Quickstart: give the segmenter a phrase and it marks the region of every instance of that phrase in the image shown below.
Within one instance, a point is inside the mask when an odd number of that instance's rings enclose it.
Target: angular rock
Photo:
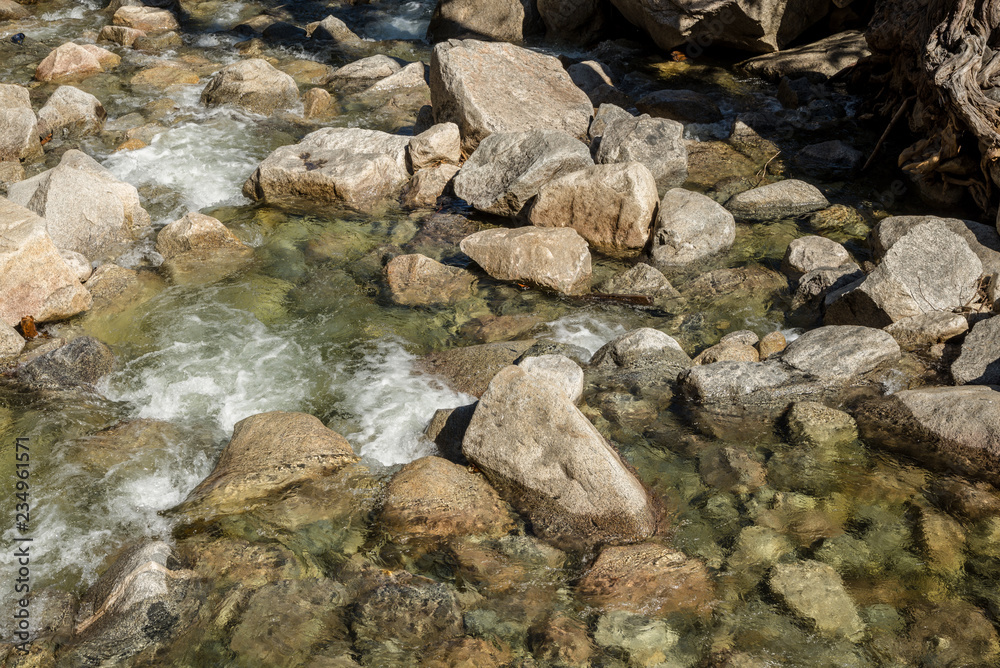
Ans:
[[[447,163],[458,164],[461,159],[461,139],[458,127],[455,123],[441,123],[433,126],[427,130],[413,137],[408,144],[408,155],[413,172],[441,163]]]
[[[683,125],[670,119],[655,119],[645,116],[626,118],[609,113],[604,120],[597,149],[594,155],[595,163],[608,164],[626,162],[639,162],[646,166],[655,178],[659,195],[682,184],[688,177],[687,152],[683,139]],[[597,128],[592,128],[591,133],[597,132]]]
[[[432,456],[421,458],[406,465],[394,475],[387,488],[379,519],[379,526],[384,533],[404,540],[414,538],[447,538],[466,535],[483,535],[497,537],[506,534],[514,527],[509,512],[494,489],[480,476],[463,467],[441,458]]]
[[[314,40],[326,41],[330,41],[338,43],[356,43],[361,41],[361,38],[355,33],[341,20],[331,15],[329,15],[323,19],[306,27],[306,31],[309,37]]]
[[[754,76],[776,83],[783,77],[797,78],[804,77],[813,82],[821,82],[827,80],[846,68],[851,66],[871,54],[864,35],[860,32],[852,30],[839,33],[810,44],[756,57],[740,63],[739,67]]]
[[[139,5],[140,6],[124,6],[115,11],[112,21],[114,25],[122,26],[142,31],[146,33],[152,33],[178,30],[180,26],[172,13],[164,9]]]
[[[513,229],[491,229],[476,233],[462,240],[460,248],[492,277],[502,280],[524,281],[568,294],[582,294],[588,292],[591,275],[591,257],[585,240],[573,229],[548,229],[528,227]]]
[[[968,319],[963,314],[933,311],[901,319],[884,328],[897,342],[903,349],[912,350],[947,341],[964,333],[969,329]]]
[[[861,281],[827,296],[825,322],[831,324],[859,324],[882,327],[901,319],[933,311],[953,311],[963,308],[976,297],[983,265],[964,240],[938,220],[914,226],[890,248],[876,269]]]
[[[363,94],[369,94],[418,87],[428,90],[427,83],[426,65],[419,61],[408,64],[398,71],[368,87]]]
[[[425,168],[415,174],[403,192],[402,199],[402,205],[411,208],[428,207],[434,207],[440,197],[451,192],[453,180],[458,173],[460,169],[457,165],[447,164],[441,164]]]
[[[832,181],[851,178],[862,165],[864,158],[862,153],[845,142],[838,140],[833,140],[814,144],[808,145],[796,152],[794,159],[795,164],[803,173],[818,178]]]
[[[109,42],[125,47],[132,47],[138,38],[147,36],[144,31],[129,27],[113,25],[105,25],[101,30],[98,36],[98,42]]]
[[[93,260],[115,255],[125,246],[139,239],[149,231],[150,215],[142,208],[137,189],[131,185],[117,180],[109,171],[87,155],[77,150],[68,150],[63,156],[58,166],[34,177],[9,186],[8,197],[12,202],[28,208],[45,218],[47,230],[57,248],[78,252]]]
[[[509,366],[500,371],[491,382],[476,408],[463,441],[462,451],[486,476],[505,499],[530,519],[537,534],[559,546],[584,546],[598,543],[639,541],[651,535],[655,529],[655,515],[649,498],[641,483],[631,474],[615,451],[562,391],[516,366]]]
[[[303,93],[303,101],[304,109],[303,113],[304,117],[308,119],[315,118],[324,114],[332,106],[332,97],[329,92],[321,88],[312,88]]]
[[[195,212],[190,212],[183,217],[164,226],[157,235],[156,251],[167,259],[187,252],[237,248],[242,249],[248,248],[229,229],[216,218]]]
[[[715,102],[709,96],[688,90],[676,89],[667,89],[652,92],[645,95],[637,100],[636,105],[639,112],[655,118],[666,118],[685,123],[714,123],[722,120],[723,116]]]
[[[567,72],[575,84],[588,95],[594,105],[601,106],[594,101],[606,90],[613,89],[614,85],[609,67],[597,61],[589,60],[569,65]]]
[[[584,387],[584,373],[580,366],[572,360],[562,355],[552,354],[547,354],[534,357],[529,357],[519,362],[518,366],[523,370],[554,385],[562,390],[575,405],[581,399]]]
[[[819,312],[825,302],[827,295],[843,289],[865,278],[865,276],[858,265],[851,261],[837,267],[820,267],[800,276],[792,302],[792,310],[805,308]]]
[[[889,334],[881,330],[857,326],[825,326],[807,332],[789,344],[780,356],[780,360],[791,368],[815,378],[830,382],[844,381],[864,374],[881,365],[898,360],[900,356],[900,347]]]
[[[557,59],[504,43],[488,43],[471,40],[459,41],[453,40],[435,45],[430,67],[430,87],[435,123],[455,122],[459,127],[465,152],[471,152],[487,136],[496,132],[520,132],[538,129],[563,132],[577,138],[585,138],[593,111],[591,101],[572,81]]]
[[[32,212],[4,198],[0,198],[0,236],[5,242],[0,248],[0,322],[13,326],[19,323],[22,317],[31,315],[38,322],[42,322],[67,318],[89,308],[92,302],[91,294],[81,285],[77,276],[61,257],[46,229],[46,221]]]
[[[611,340],[595,352],[590,362],[591,366],[596,367],[613,365],[624,368],[634,367],[661,361],[670,361],[679,360],[688,367],[690,359],[676,340],[663,332],[652,328],[638,328]]]
[[[704,195],[679,188],[674,188],[665,193],[660,204],[653,233],[651,257],[657,267],[669,267],[684,266],[729,249],[735,239],[736,226],[733,215],[715,201]]]
[[[462,268],[447,266],[423,255],[415,254],[397,256],[390,261],[386,267],[387,278],[393,301],[402,305],[429,305],[454,303],[470,297],[476,280],[474,275]]]
[[[451,349],[429,355],[421,359],[419,366],[428,373],[444,378],[447,384],[458,391],[477,397],[481,396],[494,376],[502,369],[512,364],[536,342],[533,340],[481,344]]]
[[[974,384],[979,385],[1000,385],[1000,318],[990,317],[976,323],[961,345],[961,351],[958,357],[951,365],[951,372],[956,385]]]
[[[470,38],[501,42],[521,42],[526,35],[538,31],[538,15],[533,3],[522,0],[438,0],[427,29],[426,39],[432,44],[456,38],[463,39]]]
[[[330,74],[326,83],[348,80],[367,81],[383,79],[396,73],[402,68],[398,61],[383,54],[378,54],[346,64]]]
[[[604,133],[609,125],[615,122],[626,121],[630,121],[637,118],[620,106],[612,103],[602,103],[598,108],[592,121],[588,132],[588,136],[592,141],[592,147],[596,149],[598,143],[593,143],[594,140],[598,140]]]
[[[253,502],[310,479],[330,474],[358,460],[349,443],[340,435],[324,426],[320,420],[308,414],[276,411],[254,415],[236,423],[231,440],[223,450],[214,469],[189,495],[177,510],[191,520],[207,519],[215,516],[242,512],[252,506]]]
[[[829,202],[817,188],[802,181],[791,179],[781,181],[749,190],[734,196],[726,203],[726,207],[736,218],[755,221],[769,220],[803,215],[830,206]]]
[[[243,186],[243,193],[252,200],[279,203],[305,200],[315,203],[339,202],[359,211],[372,211],[386,200],[397,196],[410,178],[406,167],[405,150],[410,138],[359,128],[323,128],[307,135],[297,144],[278,148],[265,159]]]
[[[782,260],[782,269],[793,278],[797,278],[814,270],[825,267],[838,267],[852,261],[850,255],[842,245],[830,239],[813,235],[808,235],[791,241]]]
[[[0,83],[0,161],[16,161],[36,156],[42,153],[36,129],[37,119],[31,105],[28,89],[17,85]]]
[[[70,342],[31,360],[17,368],[15,375],[17,381],[33,389],[55,390],[72,389],[91,389],[104,376],[111,372],[114,361],[114,355],[106,345],[91,337],[78,337]]]
[[[951,218],[941,218],[933,216],[896,216],[882,219],[869,236],[869,243],[877,259],[883,257],[893,245],[913,228],[929,222],[939,222],[964,239],[972,251],[982,262],[984,273],[989,274],[1000,272],[1000,235],[994,227],[973,221]]]
[[[4,323],[0,323],[0,359],[6,358],[15,357],[23,350],[26,344],[25,339],[12,327]]]
[[[138,298],[143,289],[136,271],[122,267],[113,263],[105,263],[98,267],[88,281],[86,286],[94,298],[93,306],[94,310],[116,307],[120,309]]]
[[[38,113],[38,123],[55,136],[67,138],[75,138],[99,133],[103,129],[107,114],[101,102],[94,96],[75,87],[66,85],[58,87]]]
[[[678,306],[684,301],[679,293],[662,273],[648,264],[639,263],[631,268],[606,280],[595,288],[595,292],[614,295],[638,295],[648,297],[653,305],[661,308],[671,305]]]
[[[83,46],[68,42],[56,48],[38,64],[34,76],[36,80],[46,82],[79,79],[101,72],[105,69],[97,55]]]
[[[823,635],[857,640],[863,635],[865,628],[854,603],[848,594],[839,575],[831,566],[817,561],[776,564],[769,582],[772,592],[781,599],[793,613],[815,626],[816,630]]]
[[[845,412],[830,408],[816,402],[796,402],[787,414],[787,424],[790,440],[793,444],[811,447],[836,447],[854,442],[858,436],[857,424],[853,418]]]
[[[235,104],[251,112],[268,115],[279,109],[289,108],[298,102],[298,88],[293,78],[270,65],[267,61],[260,59],[248,59],[228,65],[217,72],[206,86],[201,95],[201,102],[207,106],[216,106],[229,103]]]

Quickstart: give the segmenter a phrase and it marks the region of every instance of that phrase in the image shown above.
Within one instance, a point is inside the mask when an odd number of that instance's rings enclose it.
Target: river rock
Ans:
[[[726,0],[709,4],[688,0],[641,2],[637,0],[612,0],[612,4],[632,23],[645,31],[662,50],[668,51],[688,44],[689,55],[699,56],[704,48],[722,46],[755,53],[767,53],[779,50],[827,14],[830,5],[824,0],[806,0],[794,4],[785,0]]]
[[[615,90],[610,69],[602,63],[594,60],[589,60],[575,63],[566,68],[575,85],[585,92],[595,106],[599,106],[603,102],[614,102],[609,99],[604,99],[610,92]],[[618,92],[621,97],[625,97],[623,93]],[[577,0],[565,0],[570,3]]]
[[[91,294],[83,287],[74,271],[64,262],[46,229],[47,222],[29,210],[0,197],[0,236],[5,242],[0,249],[0,321],[10,326],[18,324],[23,316],[32,316],[39,322],[64,319],[88,309],[92,302]]]
[[[672,267],[688,265],[729,249],[735,239],[736,226],[733,215],[715,201],[704,195],[679,188],[674,188],[665,193],[660,204],[653,235],[651,257],[656,267]]]
[[[588,131],[588,136],[592,142],[592,149],[596,150],[599,144],[599,138],[602,137],[608,126],[615,122],[626,121],[630,121],[636,118],[634,115],[620,106],[612,103],[602,103],[598,108],[595,114]],[[595,144],[594,140],[598,140]]]
[[[797,78],[804,77],[815,83],[826,80],[871,54],[864,35],[860,32],[852,30],[839,33],[810,44],[756,57],[740,63],[739,67],[754,76],[776,83],[783,77]]]
[[[424,89],[425,94],[429,95],[429,89],[427,83],[426,65],[420,61],[407,64],[398,71],[368,87],[362,94],[366,95],[417,87]]]
[[[521,369],[560,388],[575,405],[581,399],[584,387],[584,372],[578,364],[564,355],[552,354],[548,354],[524,359],[517,364]]]
[[[94,96],[75,87],[66,85],[58,87],[38,113],[38,123],[55,136],[64,137],[80,137],[98,133],[103,129],[107,114],[101,102]]]
[[[790,242],[782,261],[782,268],[791,278],[797,278],[811,271],[824,267],[838,267],[852,261],[850,255],[842,245],[830,239],[813,235],[803,236]]]
[[[669,119],[653,119],[646,115],[626,118],[608,112],[604,119],[598,146],[594,156],[596,164],[607,164],[638,161],[646,166],[652,174],[657,184],[658,194],[664,193],[669,189],[679,186],[687,179],[687,151],[683,139],[683,124]],[[593,127],[592,132],[599,131]]]
[[[498,215],[512,217],[519,215],[531,199],[536,196],[543,185],[560,176],[593,166],[588,146],[561,131],[547,130],[531,130],[524,132],[495,132],[484,139],[465,163],[455,180],[455,194],[478,210]]]
[[[414,577],[409,580],[393,581],[383,584],[362,595],[354,607],[351,629],[356,640],[356,647],[364,654],[375,654],[383,644],[391,644],[393,649],[411,654],[425,646],[435,646],[463,634],[463,621],[457,595],[452,587],[423,578]],[[379,665],[369,662],[365,665]]]
[[[709,96],[689,90],[677,89],[667,89],[648,93],[636,101],[636,106],[639,112],[655,118],[666,118],[685,123],[714,123],[722,120],[723,116],[715,102]]]
[[[544,665],[569,666],[577,667],[590,666],[595,649],[584,624],[565,613],[557,612],[529,629],[529,643],[536,659]]]
[[[420,360],[419,365],[426,372],[444,378],[448,385],[458,391],[476,397],[481,396],[496,373],[507,366],[512,364],[534,344],[535,340],[527,340],[483,344],[450,349],[428,355]]]
[[[93,273],[86,286],[93,296],[93,310],[116,308],[120,309],[134,303],[141,294],[142,286],[136,271],[111,263],[106,263],[99,266]]]
[[[112,25],[105,25],[101,30],[98,36],[98,42],[108,42],[116,44],[123,47],[132,47],[138,38],[147,36],[144,31],[124,26]]]
[[[793,563],[780,563],[774,567],[769,583],[772,592],[781,599],[794,614],[812,624],[820,634],[856,640],[862,636],[865,628],[854,603],[845,589],[841,578],[831,566],[817,561],[805,561]]]
[[[307,90],[303,95],[303,116],[308,119],[315,118],[321,116],[331,108],[332,104],[332,97],[329,92],[321,88],[315,87]]]
[[[616,255],[638,253],[646,246],[658,200],[655,180],[647,168],[640,163],[632,162],[608,165],[596,165],[558,177],[542,185],[528,215],[530,222],[537,227],[568,227],[574,229],[594,248],[606,254]]]
[[[383,79],[392,75],[399,71],[402,67],[397,60],[382,54],[378,54],[351,62],[333,71],[329,76],[326,83],[341,81],[371,81]]]
[[[458,127],[455,123],[439,123],[410,139],[407,152],[413,172],[441,163],[459,164],[461,158],[461,139]]]
[[[320,420],[308,414],[275,411],[251,416],[237,423],[230,441],[223,450],[214,469],[189,495],[177,510],[191,520],[206,519],[215,516],[242,512],[252,506],[253,502],[310,479],[330,474],[358,460],[349,443],[340,435],[324,426]]]
[[[82,152],[73,149],[65,152],[58,166],[31,178],[8,187],[8,196],[11,201],[26,207],[45,218],[49,235],[58,248],[79,252],[93,261],[114,255],[127,245],[143,237],[150,229],[150,215],[142,208],[137,189],[132,185],[117,180],[110,171]]]
[[[387,488],[379,519],[379,526],[385,534],[405,540],[413,538],[448,538],[467,535],[481,535],[498,537],[506,534],[514,527],[509,512],[494,489],[479,475],[439,457],[429,456],[409,463],[394,475]]]
[[[575,230],[563,228],[528,228],[484,230],[463,239],[459,248],[491,276],[500,280],[522,281],[549,288],[567,294],[582,294],[589,291],[591,272],[591,257],[586,242]]]
[[[628,368],[663,362],[679,362],[689,367],[690,359],[676,340],[663,332],[652,328],[639,328],[630,331],[610,341],[595,352],[590,362],[592,367],[613,366]]]
[[[896,216],[882,219],[869,236],[869,243],[877,259],[883,257],[894,244],[915,227],[931,222],[938,222],[944,225],[950,230],[963,238],[982,263],[984,273],[992,274],[1000,271],[1000,235],[994,227],[973,221],[951,218],[941,218],[933,216]]]
[[[812,377],[831,382],[844,381],[866,373],[881,365],[898,360],[900,356],[899,346],[888,333],[877,329],[857,326],[825,326],[807,332],[789,344],[780,356],[781,362],[796,370]]]
[[[275,110],[289,108],[298,103],[298,88],[293,78],[277,69],[265,60],[259,59],[247,59],[225,66],[215,74],[206,86],[201,95],[201,102],[207,106],[216,106],[229,103],[235,104],[251,112],[267,115],[272,114]]]
[[[961,345],[961,351],[958,357],[951,365],[951,372],[956,385],[974,384],[979,385],[1000,385],[1000,318],[990,317],[976,323]]]
[[[648,297],[656,307],[679,306],[684,302],[680,294],[660,271],[645,263],[638,263],[633,267],[606,280],[595,288],[595,292],[612,295],[636,295]]]
[[[363,40],[354,32],[341,20],[331,15],[329,15],[320,21],[306,25],[306,32],[309,37],[314,40],[335,42],[336,43],[357,43]]]
[[[432,207],[436,206],[438,199],[446,194],[451,192],[453,180],[460,170],[459,166],[452,164],[438,164],[421,170],[414,174],[402,194],[402,205],[409,208]]]
[[[539,29],[539,17],[534,4],[525,0],[438,0],[427,29],[426,38],[432,44],[455,38],[464,39],[468,38],[483,39],[490,42],[521,42],[527,34],[537,33]]]
[[[392,298],[395,303],[403,305],[427,305],[455,303],[471,296],[476,279],[474,275],[462,268],[447,266],[423,255],[413,254],[396,256],[386,266],[387,279]]]
[[[166,642],[193,623],[203,595],[197,576],[193,571],[183,569],[168,545],[161,541],[151,541],[134,546],[124,551],[82,598],[70,646],[64,651],[63,658],[70,665],[102,664],[109,665],[121,662],[151,646]]]
[[[26,344],[25,339],[11,326],[4,322],[0,324],[0,359],[15,357],[20,354]]]
[[[114,355],[106,345],[91,337],[77,337],[70,342],[31,360],[17,368],[15,375],[17,381],[33,389],[55,390],[68,389],[91,389],[103,377],[111,372],[114,362]]]
[[[177,31],[180,27],[175,17],[170,11],[153,7],[138,5],[140,6],[124,6],[115,11],[112,21],[114,25],[117,25],[140,30],[146,33]]]
[[[166,225],[159,231],[156,241],[156,251],[167,258],[193,251],[209,251],[221,249],[248,249],[219,219],[196,212],[190,212],[183,217]]]
[[[278,148],[265,159],[243,186],[243,194],[254,200],[274,203],[306,201],[314,203],[340,202],[351,208],[364,212],[372,211],[388,199],[397,196],[410,178],[406,166],[405,151],[410,138],[359,128],[323,128],[307,135],[297,144]]]
[[[577,586],[578,593],[590,604],[605,610],[623,610],[647,614],[664,615],[680,612],[694,613],[703,617],[710,615],[714,597],[714,587],[706,567],[701,561],[687,557],[682,553],[654,543],[643,543],[635,545],[605,547],[593,565],[583,576]]]
[[[36,129],[37,119],[31,105],[28,89],[17,85],[0,83],[0,161],[16,161],[36,156],[42,153]]]
[[[963,314],[945,312],[931,311],[899,320],[884,328],[899,344],[903,349],[910,350],[927,347],[940,342],[944,342],[963,334],[969,329],[968,319]]]
[[[27,18],[31,16],[30,12],[21,5],[13,0],[3,0],[0,4],[0,21],[18,21]]]
[[[463,452],[486,476],[505,499],[530,519],[536,533],[557,546],[578,547],[608,542],[630,542],[644,539],[655,531],[655,514],[644,487],[629,471],[615,451],[561,390],[517,366],[509,366],[500,371],[491,382],[476,408],[463,441]]]
[[[709,364],[722,361],[753,362],[761,361],[759,353],[753,346],[737,342],[721,342],[704,350],[693,359],[692,364],[696,365]]]
[[[850,415],[842,411],[830,408],[818,402],[796,402],[789,411],[786,419],[790,442],[796,445],[811,447],[835,448],[852,443],[858,438],[857,423]]]
[[[818,315],[824,304],[828,295],[841,290],[864,279],[865,276],[858,265],[852,262],[848,262],[837,267],[820,267],[812,270],[799,277],[792,303],[792,310],[806,309],[813,311]]]
[[[520,132],[534,130],[560,131],[576,138],[585,138],[593,111],[591,101],[574,83],[556,58],[504,43],[489,43],[472,40],[452,40],[435,45],[430,67],[430,86],[434,118],[437,123],[454,122],[460,127],[464,151],[471,152],[486,136],[496,132]]]
[[[818,188],[802,181],[791,179],[781,181],[749,190],[734,196],[726,203],[726,207],[736,218],[754,221],[761,221],[799,216],[831,206]]]
[[[782,352],[787,346],[787,342],[785,337],[780,331],[772,331],[767,334],[761,339],[757,345],[758,352],[761,360],[766,360],[772,355]]]
[[[200,78],[196,72],[180,65],[171,63],[146,68],[140,71],[129,81],[132,86],[149,86],[159,88],[166,88],[177,85],[189,85],[199,83]]]
[[[118,57],[92,44],[90,49],[72,42],[68,42],[56,48],[38,64],[34,76],[36,80],[45,82],[81,79],[105,71],[100,55],[93,50],[103,51],[110,56]]]
[[[824,320],[827,324],[859,324],[882,327],[901,319],[933,311],[951,311],[960,309],[972,301],[977,294],[979,280],[983,272],[982,263],[964,240],[939,221],[932,221],[912,227],[887,251],[880,264],[860,282],[828,295]]]
[[[862,153],[847,143],[840,140],[831,140],[805,146],[795,153],[794,162],[797,168],[803,173],[821,179],[831,181],[847,179],[854,175],[862,165],[864,158]]]
[[[909,642],[904,646],[906,653],[903,659],[911,663],[921,662],[929,666],[991,664],[1000,659],[1000,639],[994,626],[984,611],[965,601],[952,599],[928,609],[923,609],[915,613],[909,632]]]

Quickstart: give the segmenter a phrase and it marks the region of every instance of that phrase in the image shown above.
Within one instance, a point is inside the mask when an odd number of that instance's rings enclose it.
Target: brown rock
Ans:
[[[710,347],[702,352],[693,359],[693,365],[701,365],[724,361],[747,362],[759,362],[759,352],[752,345],[748,345],[735,342],[720,342],[720,343]]]
[[[314,118],[323,115],[331,106],[331,102],[332,98],[329,92],[321,88],[311,88],[303,94],[304,112],[305,118]]]
[[[106,25],[101,30],[98,36],[98,42],[108,42],[117,44],[124,47],[132,47],[136,40],[147,35],[144,31],[124,26],[112,25]]]
[[[783,351],[787,344],[785,337],[780,331],[772,331],[764,336],[757,345],[760,360],[765,360],[772,355],[776,354]]]
[[[454,178],[460,169],[456,164],[441,164],[422,169],[413,176],[403,193],[402,204],[409,208],[433,207],[437,204],[437,200],[447,192]]]
[[[386,268],[388,282],[393,301],[403,305],[425,305],[454,303],[470,296],[475,282],[475,276],[466,270],[456,267],[449,267],[423,255],[400,255],[391,260]]]
[[[137,73],[129,82],[133,85],[144,85],[163,88],[170,86],[196,84],[200,81],[200,77],[193,71],[175,64],[165,64],[144,69]]]
[[[0,83],[0,161],[4,166],[8,163],[17,164],[20,170],[19,160],[40,155],[42,151],[36,131],[37,119],[33,110],[28,89],[17,85]],[[3,169],[4,175],[0,175],[0,181],[9,182],[23,180],[23,168],[20,172],[20,178],[14,178],[14,168],[5,166]]]
[[[123,6],[116,11],[112,19],[114,25],[123,26],[149,33],[162,32],[178,30],[180,26],[172,13],[167,10],[144,6]]]
[[[40,81],[62,81],[74,79],[80,79],[105,71],[96,55],[82,46],[70,42],[62,45],[53,50],[37,67],[34,78]]]
[[[588,291],[592,271],[590,253],[586,242],[574,229],[548,229],[528,227],[515,229],[491,229],[476,233],[462,240],[460,248],[490,275],[501,280],[523,281],[550,288],[566,294],[580,294]]]
[[[510,364],[535,343],[534,339],[524,341],[516,341],[470,346],[448,350],[426,356],[420,361],[420,365],[426,372],[443,377],[451,388],[476,397],[480,397],[496,373]]]
[[[170,223],[160,230],[157,236],[156,250],[167,259],[191,251],[208,251],[218,249],[248,249],[220,220],[195,212],[190,212],[182,218]]]

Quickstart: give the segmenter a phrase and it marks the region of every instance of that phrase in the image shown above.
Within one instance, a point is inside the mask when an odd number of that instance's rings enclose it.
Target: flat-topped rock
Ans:
[[[128,27],[148,33],[174,31],[180,28],[175,16],[168,10],[139,5],[140,6],[122,6],[114,14],[112,20],[114,25]]]
[[[460,245],[462,251],[493,277],[502,280],[523,281],[569,294],[580,294],[588,292],[592,270],[590,254],[587,243],[575,230],[564,228],[527,228],[484,230],[463,239]]]
[[[810,44],[756,57],[740,63],[738,66],[750,74],[775,83],[783,77],[795,78],[804,77],[814,82],[824,81],[871,54],[863,33],[853,30],[839,33]]]
[[[829,202],[815,186],[799,180],[788,179],[749,190],[731,197],[725,206],[736,218],[750,220],[768,220],[798,216],[829,207]]]

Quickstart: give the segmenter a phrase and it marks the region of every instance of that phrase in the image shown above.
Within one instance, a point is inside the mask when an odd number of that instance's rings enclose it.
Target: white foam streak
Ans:
[[[552,334],[549,338],[557,342],[579,346],[587,350],[592,354],[609,341],[626,332],[626,328],[617,323],[609,323],[586,313],[573,313],[548,324]]]

